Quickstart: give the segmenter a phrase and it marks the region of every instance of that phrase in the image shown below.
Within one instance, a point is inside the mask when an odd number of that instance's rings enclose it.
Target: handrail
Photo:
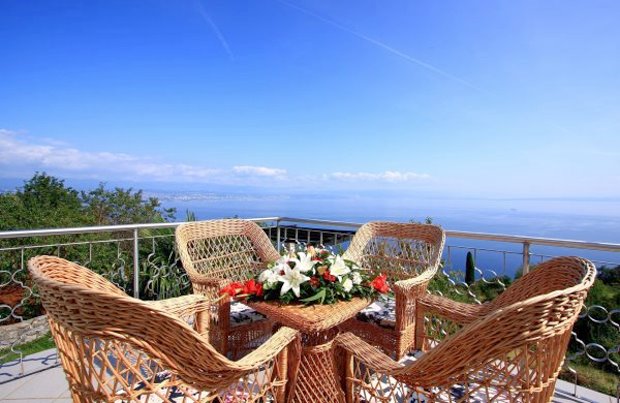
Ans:
[[[588,249],[616,252],[620,252],[620,244],[615,243],[597,242],[526,236],[452,230],[446,230],[446,236],[456,238],[482,240],[502,242],[561,247]],[[117,232],[140,230],[175,228],[184,222],[168,222],[164,223],[134,224],[101,226],[23,230],[0,232],[0,239],[10,239],[42,236],[71,235],[88,233]],[[271,221],[279,224],[285,222],[355,228],[359,228],[363,224],[352,222],[288,217],[262,217],[248,219],[255,222]]]
[[[574,248],[602,250],[603,251],[620,252],[620,244],[612,243],[584,241],[578,240],[570,240],[550,238],[515,235],[496,234],[490,233],[472,232],[452,230],[446,230],[446,236],[464,239],[470,239],[517,243],[523,243],[527,242],[531,245],[537,245]]]
[[[131,224],[117,225],[100,226],[82,227],[58,228],[29,230],[0,231],[0,239],[7,239],[31,237],[43,236],[66,235],[71,235],[89,233],[116,232],[127,232],[136,230],[157,229],[163,229],[174,228],[185,222],[168,222],[164,223]],[[279,217],[268,217],[264,218],[253,218],[248,220],[255,221],[278,221]]]

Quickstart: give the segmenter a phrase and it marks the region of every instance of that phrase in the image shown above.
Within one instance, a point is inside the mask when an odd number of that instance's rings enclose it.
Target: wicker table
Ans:
[[[247,304],[265,315],[275,322],[299,330],[302,334],[302,349],[299,360],[292,360],[289,369],[289,389],[287,394],[289,402],[329,402],[340,403],[345,401],[332,344],[333,340],[338,333],[338,325],[354,316],[373,301],[367,299],[355,298],[350,301],[340,301],[334,304],[305,306],[301,305],[284,305],[273,302],[251,302]]]

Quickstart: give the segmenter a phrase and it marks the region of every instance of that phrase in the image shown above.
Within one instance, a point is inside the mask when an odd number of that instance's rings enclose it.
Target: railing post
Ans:
[[[139,229],[134,227],[134,237],[133,241],[134,245],[133,258],[133,287],[134,291],[133,293],[135,298],[140,298],[139,283]]]
[[[530,257],[530,243],[526,241],[527,242],[523,242],[523,260],[522,275],[526,275],[529,271]]]
[[[281,243],[280,224],[280,219],[278,218],[276,222],[276,229],[277,233],[276,238],[276,244],[278,252],[280,252],[281,248]]]

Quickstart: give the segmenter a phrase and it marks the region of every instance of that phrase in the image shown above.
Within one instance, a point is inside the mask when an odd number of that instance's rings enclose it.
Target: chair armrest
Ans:
[[[457,302],[447,298],[427,294],[420,297],[417,302],[419,310],[440,316],[460,324],[467,324],[489,313],[492,309],[491,304],[472,304]]]
[[[394,283],[393,288],[398,292],[408,297],[411,296],[416,297],[420,291],[425,291],[428,284],[432,278],[432,275],[429,276],[423,273],[421,275],[404,280],[400,280]]]
[[[217,288],[218,291],[223,287],[230,283],[231,280],[221,278],[213,277],[198,273],[193,273],[190,277],[193,286],[197,285],[201,287],[210,288]]]
[[[210,313],[211,309],[214,304],[205,295],[199,294],[192,294],[184,296],[158,301],[148,301],[147,303],[152,306],[172,314],[184,320],[189,323],[193,323],[196,330],[203,335],[208,335],[210,324]]]
[[[148,304],[180,317],[184,317],[193,315],[199,312],[209,312],[212,302],[207,299],[203,294],[191,294],[179,297],[156,301],[147,301]]]
[[[220,308],[214,308],[216,311],[227,305],[230,301],[226,299],[218,299],[221,297],[220,290],[230,283],[232,280],[213,277],[198,273],[192,273],[190,277],[194,294],[201,294],[214,301],[213,305]]]
[[[336,344],[342,348],[358,360],[373,370],[381,373],[388,374],[398,371],[406,367],[405,366],[395,361],[377,348],[368,344],[368,343],[352,333],[348,332],[337,336],[336,340]]]
[[[433,274],[422,273],[421,275],[411,278],[398,281],[393,284],[393,288],[395,297],[396,321],[396,330],[401,332],[414,325],[416,320],[415,314],[416,310],[416,302],[418,298],[426,294],[427,286]]]
[[[293,329],[286,327],[282,327],[263,344],[256,349],[237,361],[236,364],[242,368],[247,370],[252,369],[274,358],[292,342],[295,340],[299,343],[299,332]]]

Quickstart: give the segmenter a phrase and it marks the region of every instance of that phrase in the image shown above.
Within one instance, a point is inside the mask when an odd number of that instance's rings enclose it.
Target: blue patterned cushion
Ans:
[[[370,322],[382,327],[391,329],[395,328],[396,317],[395,316],[395,300],[392,298],[386,298],[384,299],[380,299],[376,301],[363,310],[358,313],[357,319],[366,322]]]
[[[245,305],[239,302],[232,302],[230,308],[230,323],[231,327],[248,324],[254,322],[266,319],[266,317],[260,313]]]

